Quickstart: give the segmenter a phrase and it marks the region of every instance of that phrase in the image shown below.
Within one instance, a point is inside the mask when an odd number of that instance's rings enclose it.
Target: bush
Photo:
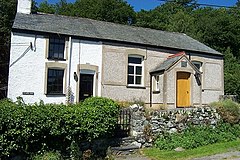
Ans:
[[[33,156],[32,160],[61,160],[64,158],[62,158],[60,153],[58,152],[47,152],[45,153]]]
[[[223,121],[227,123],[236,124],[240,123],[240,104],[237,103],[232,101],[233,100],[228,99],[226,100],[221,101],[217,102],[214,102],[210,104],[210,106],[215,107],[220,115]]]
[[[43,152],[51,150],[58,150],[62,152],[70,152],[69,149],[73,140],[77,142],[86,140],[90,141],[97,138],[101,138],[111,136],[117,122],[118,110],[118,105],[112,100],[106,98],[94,97],[88,99],[80,104],[68,105],[68,106],[61,104],[42,104],[44,103],[30,105],[26,105],[20,101],[14,103],[8,100],[0,101],[0,119],[2,124],[0,128],[0,134],[1,153],[0,158],[7,156],[12,156],[16,154],[24,154],[31,155],[40,151]]]
[[[166,133],[156,139],[155,144],[156,147],[162,150],[170,150],[174,149],[178,147],[182,147],[186,149],[191,149],[210,144],[221,142],[225,142],[235,140],[240,137],[240,125],[238,124],[233,125],[226,123],[222,123],[224,124],[220,124],[215,128],[213,128],[209,126],[198,126],[190,127],[181,133],[177,133],[169,134],[171,133]]]

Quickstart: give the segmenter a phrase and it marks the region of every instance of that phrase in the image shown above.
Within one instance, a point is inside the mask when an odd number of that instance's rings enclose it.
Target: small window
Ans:
[[[143,57],[139,57],[132,56],[128,57],[128,85],[131,86],[142,86],[143,84]]]
[[[181,67],[187,67],[187,61],[181,61]]]
[[[65,44],[65,38],[63,37],[50,37],[49,40],[49,46],[48,59],[51,59],[64,60],[64,56]]]
[[[159,75],[155,75],[154,78],[153,91],[158,92],[160,91],[159,82]]]
[[[199,71],[203,72],[202,71],[202,62],[198,61],[192,61],[192,62],[195,66],[195,67],[199,69]]]
[[[64,73],[64,69],[48,69],[48,73],[47,86],[47,94],[63,94],[63,81]]]

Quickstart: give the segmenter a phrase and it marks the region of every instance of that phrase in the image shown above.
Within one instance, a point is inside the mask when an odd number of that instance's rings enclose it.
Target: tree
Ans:
[[[132,7],[126,2],[122,0],[79,0],[75,2],[74,7],[74,15],[76,16],[89,18],[99,20],[105,21],[118,23],[125,24],[129,24],[129,20],[130,20],[132,24],[135,20],[135,13]]]
[[[237,0],[236,5],[238,7],[240,7],[240,0]]]
[[[39,12],[48,13],[52,14],[56,13],[56,10],[54,5],[50,4],[49,4],[47,0],[46,0],[41,3],[40,4],[37,10]]]
[[[134,22],[136,18],[135,13],[132,7],[126,2],[122,0],[78,0],[74,3],[69,3],[68,4],[66,0],[61,0],[57,3],[53,5],[48,3],[47,0],[46,0],[40,4],[38,10],[38,11],[46,13],[57,14],[71,16],[83,17],[88,18],[105,21],[124,24],[134,23]]]
[[[15,0],[0,0],[0,88],[7,84],[8,78],[8,64],[9,60],[10,44],[10,37],[11,29],[15,15],[16,11],[16,7],[17,1]],[[1,92],[0,95],[0,99],[3,98],[3,94]]]
[[[141,10],[141,11],[137,13],[137,18],[136,25],[138,26],[151,28],[156,29],[172,31],[179,32],[184,32],[189,29],[185,27],[189,26],[189,23],[193,23],[190,21],[193,21],[190,14],[192,10],[196,8],[195,3],[195,1],[191,0],[174,0],[176,1],[169,0],[164,4],[159,6],[152,10],[148,11]],[[179,22],[174,22],[177,21]]]
[[[229,94],[238,95],[238,99],[240,100],[240,81],[240,65],[237,60],[233,55],[231,52],[230,48],[228,47],[226,51],[224,53],[225,57],[224,66],[224,76],[225,80],[224,82],[225,90],[225,94]]]

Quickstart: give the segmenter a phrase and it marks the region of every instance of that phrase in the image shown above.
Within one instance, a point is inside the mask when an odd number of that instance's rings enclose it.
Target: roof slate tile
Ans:
[[[101,40],[109,40],[129,43],[133,43],[143,45],[149,45],[157,47],[163,47],[175,49],[185,50],[206,53],[218,55],[222,55],[221,53],[186,35],[182,33],[169,32],[146,28],[136,27],[125,25],[117,24],[109,22],[98,21],[85,18],[63,16],[59,15],[43,14],[27,14],[17,13],[14,22],[13,29],[17,29],[31,31],[36,31],[50,33],[54,33],[75,36],[98,39]]]

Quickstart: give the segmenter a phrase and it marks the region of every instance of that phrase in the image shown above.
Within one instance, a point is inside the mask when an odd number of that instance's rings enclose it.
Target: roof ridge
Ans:
[[[176,49],[186,51],[192,51],[202,53],[206,53],[218,55],[222,55],[222,54],[189,36],[183,33],[171,32],[148,28],[138,27],[134,25],[119,24],[111,22],[95,20],[87,18],[61,15],[40,13],[34,14],[27,14],[17,13],[14,23],[12,28],[17,30],[36,31],[50,33],[56,33],[89,38],[115,41],[134,44],[145,45],[157,47],[163,47],[171,49]]]
[[[166,31],[164,30],[156,29],[145,27],[138,26],[132,25],[123,24],[119,23],[106,21],[93,19],[84,17],[70,16],[63,15],[57,14],[53,14],[41,12],[36,12],[38,13],[34,13],[31,15],[42,15],[42,16],[46,15],[51,16],[64,17],[74,19],[84,19],[97,22],[110,24],[119,25],[126,27],[128,27],[138,29],[150,30],[155,31],[167,33],[171,34],[175,34],[187,36],[185,33],[177,32]],[[21,12],[20,14],[22,14]]]

